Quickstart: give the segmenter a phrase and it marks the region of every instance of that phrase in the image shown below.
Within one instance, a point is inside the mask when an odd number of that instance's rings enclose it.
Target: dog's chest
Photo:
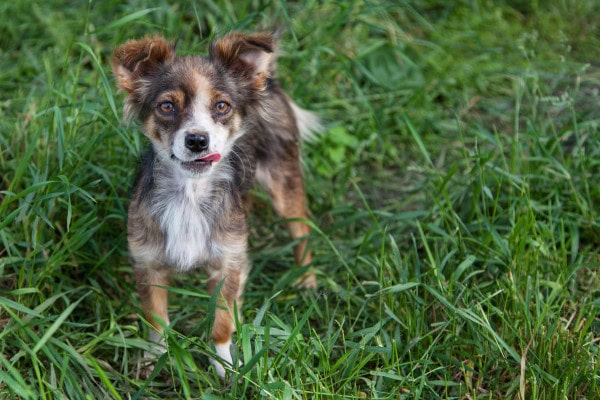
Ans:
[[[164,233],[164,249],[167,262],[177,268],[183,271],[191,269],[201,263],[217,258],[221,255],[221,245],[215,240],[213,232],[216,228],[218,216],[214,208],[214,203],[211,194],[206,192],[206,186],[198,182],[189,182],[176,189],[163,194],[160,219],[160,225]]]

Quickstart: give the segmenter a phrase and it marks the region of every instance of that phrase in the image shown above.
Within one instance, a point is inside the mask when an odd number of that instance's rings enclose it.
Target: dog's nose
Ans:
[[[209,137],[205,134],[200,134],[194,133],[192,134],[187,134],[185,137],[185,147],[194,153],[198,153],[207,149],[209,145]]]

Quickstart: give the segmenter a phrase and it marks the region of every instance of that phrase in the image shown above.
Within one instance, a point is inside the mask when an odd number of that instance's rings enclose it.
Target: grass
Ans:
[[[214,2],[71,2],[5,2],[0,5],[0,318],[0,398],[43,399],[115,398],[436,399],[600,399],[600,213],[599,59],[600,32],[593,0],[512,1],[392,1],[286,2],[225,0]],[[296,275],[289,240],[261,191],[256,190],[251,242],[253,265],[235,345],[244,366],[232,370],[226,383],[219,380],[207,359],[213,352],[208,338],[215,301],[207,295],[203,273],[178,278],[171,291],[172,326],[168,330],[169,351],[147,382],[135,377],[148,326],[142,319],[127,254],[125,229],[128,195],[144,140],[134,127],[121,123],[122,96],[117,94],[108,61],[113,47],[127,39],[158,32],[177,39],[180,53],[203,52],[212,37],[232,29],[253,30],[283,27],[279,75],[286,90],[302,105],[322,115],[328,132],[304,147],[307,187],[314,227],[311,240],[321,287],[310,293],[289,289]]]

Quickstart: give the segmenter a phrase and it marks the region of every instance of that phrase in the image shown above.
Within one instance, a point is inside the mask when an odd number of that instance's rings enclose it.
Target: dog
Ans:
[[[128,244],[139,295],[146,319],[153,327],[148,337],[155,351],[145,351],[146,376],[152,371],[151,358],[166,351],[162,329],[170,323],[167,311],[167,289],[172,273],[204,268],[208,275],[208,293],[219,290],[211,336],[218,359],[210,359],[220,377],[225,377],[227,369],[234,365],[230,348],[234,329],[234,309],[239,309],[245,284],[251,267],[247,251],[249,191],[255,180],[267,190],[278,215],[287,220],[291,237],[298,241],[294,249],[295,261],[300,266],[311,265],[311,253],[307,246],[309,228],[299,145],[302,137],[320,129],[318,119],[314,114],[301,108],[287,96],[276,79],[275,38],[269,33],[248,34],[233,32],[211,43],[207,55],[177,56],[172,43],[159,36],[127,41],[113,50],[112,69],[119,89],[125,93],[124,118],[138,120],[142,131],[152,144],[143,156],[128,212]],[[300,279],[299,286],[315,289],[317,282],[314,274],[306,272]]]

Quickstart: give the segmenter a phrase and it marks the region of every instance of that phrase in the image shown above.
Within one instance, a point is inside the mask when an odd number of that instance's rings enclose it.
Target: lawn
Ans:
[[[600,399],[600,25],[596,0],[504,1],[267,1],[60,1],[0,3],[0,399],[137,399],[188,398],[221,399]],[[214,353],[209,338],[215,303],[206,292],[203,272],[178,277],[170,291],[169,351],[147,381],[136,376],[149,325],[143,320],[128,257],[125,231],[129,194],[145,139],[134,125],[122,122],[123,95],[118,93],[109,67],[113,47],[130,38],[159,33],[176,40],[180,54],[205,53],[209,40],[231,30],[280,30],[279,79],[298,104],[321,115],[326,131],[302,147],[313,230],[310,240],[320,287],[314,292],[290,288],[300,271],[293,268],[292,243],[261,189],[254,190],[250,246],[253,266],[234,343],[242,365],[221,382],[207,360]]]

